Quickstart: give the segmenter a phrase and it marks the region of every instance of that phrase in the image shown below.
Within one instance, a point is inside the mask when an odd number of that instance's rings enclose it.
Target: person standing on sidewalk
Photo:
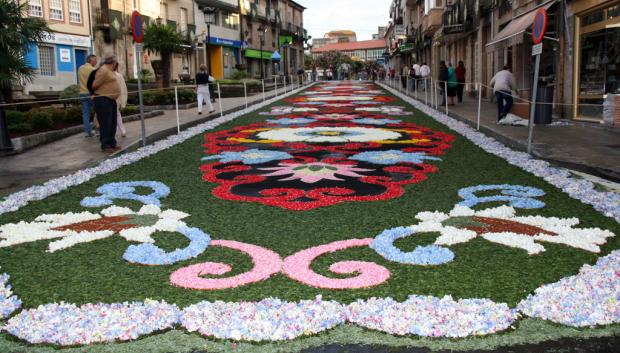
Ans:
[[[445,63],[446,62],[442,60],[441,62],[440,60],[440,66],[439,70],[438,81],[437,83],[440,87],[440,94],[443,98],[443,102],[440,104],[445,106],[447,97],[446,98],[447,93],[446,86],[447,88],[447,84],[449,77],[448,68]]]
[[[458,103],[462,103],[463,101],[463,96],[465,83],[465,79],[466,71],[463,61],[459,61],[457,68],[455,69],[456,79],[458,83],[457,89],[457,93]]]
[[[209,114],[215,111],[215,110],[212,104],[209,89],[209,83],[215,81],[213,77],[208,73],[206,71],[206,67],[203,63],[200,67],[200,72],[196,74],[197,93],[198,107],[198,114],[201,115],[203,107],[203,102],[206,102],[208,108]]]
[[[430,68],[425,61],[420,68],[420,77],[423,81],[424,92],[427,88],[427,81],[430,75],[431,70],[430,69]]]
[[[87,86],[88,79],[92,71],[94,71],[97,64],[97,57],[94,55],[89,55],[86,60],[86,63],[79,67],[78,71],[79,93],[79,98],[81,103],[82,109],[83,129],[84,127],[85,137],[90,137],[94,136],[92,130],[90,121],[91,117],[91,112],[93,108],[93,101]]]
[[[490,84],[493,88],[494,93],[496,97],[498,109],[498,122],[507,116],[510,111],[513,104],[512,92],[516,90],[516,81],[508,66],[504,66],[502,70],[495,75],[490,82]]]
[[[448,82],[447,87],[448,91],[449,105],[453,106],[454,104],[455,106],[454,98],[457,94],[457,90],[458,84],[456,76],[455,69],[450,62],[448,69]]]
[[[402,64],[401,67],[401,73],[400,71],[401,76],[401,80],[402,88],[405,89],[407,88],[407,83],[409,71],[409,69],[406,64]]]
[[[413,79],[413,86],[412,90],[415,91],[417,90],[418,82],[418,81],[420,78],[420,70],[421,66],[416,62],[412,67]]]
[[[126,84],[123,75],[118,72],[119,63],[115,64],[114,72],[118,80],[121,91],[121,95],[116,99],[117,105],[117,130],[121,133],[122,137],[126,137],[126,129],[124,126],[122,118],[121,109],[126,107],[128,98],[128,92]]]
[[[102,152],[112,152],[120,150],[115,137],[117,126],[117,105],[116,100],[121,94],[121,89],[118,80],[114,71],[115,64],[117,64],[117,57],[114,55],[109,55],[104,58],[103,64],[96,73],[92,86],[94,93],[94,106],[100,128],[100,139]]]

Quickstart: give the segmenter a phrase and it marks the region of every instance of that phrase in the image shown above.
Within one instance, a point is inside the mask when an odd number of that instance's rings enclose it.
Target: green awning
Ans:
[[[280,35],[279,39],[280,45],[281,46],[285,44],[292,44],[293,42],[293,37],[291,36],[284,35]]]
[[[261,59],[261,52],[260,50],[250,49],[245,49],[245,57],[250,58]],[[262,59],[265,60],[271,60],[273,53],[274,52],[270,51],[263,50],[262,53]]]

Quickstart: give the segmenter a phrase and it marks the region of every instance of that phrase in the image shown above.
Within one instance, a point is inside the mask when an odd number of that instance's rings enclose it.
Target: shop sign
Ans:
[[[223,38],[213,37],[214,36],[210,37],[210,44],[226,46],[238,47],[242,47],[243,42],[239,41],[233,40]]]
[[[399,51],[402,52],[406,52],[411,51],[415,48],[414,47],[413,43],[403,43],[398,46]]]
[[[394,35],[397,37],[406,37],[406,30],[404,26],[405,25],[396,25],[394,28]]]
[[[60,48],[59,50],[60,62],[70,63],[71,61],[71,53],[70,49],[64,48]]]
[[[49,32],[44,35],[42,41],[46,43],[68,45],[72,46],[85,47],[90,47],[90,36],[82,36],[67,34],[53,32]]]

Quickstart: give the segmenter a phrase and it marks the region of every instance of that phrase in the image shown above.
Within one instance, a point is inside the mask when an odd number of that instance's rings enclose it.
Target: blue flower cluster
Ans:
[[[266,120],[268,123],[282,125],[296,125],[307,124],[312,123],[317,121],[316,119],[302,118],[292,119],[288,118],[284,118],[282,119],[270,119]]]
[[[250,149],[242,152],[224,152],[220,154],[202,158],[202,161],[214,159],[219,159],[221,163],[228,163],[237,161],[241,161],[243,164],[250,165],[267,163],[273,161],[291,159],[295,157],[286,152],[266,150],[256,149]]]
[[[185,236],[190,240],[190,244],[186,248],[180,249],[167,253],[163,250],[155,245],[146,243],[138,245],[132,245],[128,247],[123,256],[126,261],[132,263],[151,266],[162,265],[170,265],[182,261],[188,260],[196,257],[203,253],[208,247],[211,241],[211,237],[199,229],[195,228],[182,227],[176,230]]]
[[[352,156],[348,159],[383,165],[390,165],[400,163],[402,162],[418,164],[424,163],[425,160],[436,160],[441,161],[441,159],[437,157],[427,156],[425,152],[417,152],[409,153],[398,150],[388,150],[386,151],[375,151],[363,152]]]
[[[8,274],[2,274],[0,277],[0,320],[4,319],[11,315],[14,311],[20,308],[22,304],[21,300],[16,297],[17,296],[12,295],[11,286],[8,284],[9,276]]]
[[[480,185],[472,187],[463,188],[458,191],[458,195],[465,200],[461,202],[457,205],[465,206],[470,208],[482,203],[495,202],[507,202],[511,207],[526,209],[537,209],[545,207],[545,203],[533,198],[546,195],[543,190],[527,186],[503,184],[501,185]],[[477,192],[487,191],[498,190],[502,194],[491,196],[476,196]]]
[[[415,228],[411,227],[397,227],[384,231],[375,238],[370,247],[380,255],[388,260],[403,264],[422,265],[439,265],[450,262],[454,259],[454,253],[448,249],[436,245],[418,246],[411,252],[406,253],[394,246],[394,242],[398,239],[407,237],[415,233]]]
[[[373,125],[397,124],[401,122],[401,120],[387,119],[383,119],[363,118],[357,118],[350,121],[352,122],[360,124]]]
[[[102,186],[95,190],[102,196],[90,197],[86,197],[79,203],[84,207],[100,207],[113,204],[113,200],[117,199],[138,201],[146,205],[154,205],[159,207],[161,204],[160,199],[170,195],[170,188],[161,182],[151,181],[133,181],[131,182],[123,182],[109,183]],[[152,194],[144,195],[135,194],[135,187],[145,187],[153,190]]]

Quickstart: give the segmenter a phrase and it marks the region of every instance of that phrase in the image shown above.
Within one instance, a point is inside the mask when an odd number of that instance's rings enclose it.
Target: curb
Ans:
[[[22,153],[39,146],[45,145],[82,132],[83,129],[82,124],[58,130],[54,130],[21,137],[13,139],[11,140],[14,145],[14,149],[9,155],[14,155]],[[152,111],[145,114],[145,119],[163,115],[164,111]],[[139,114],[135,114],[123,118],[123,122],[128,122],[140,120]]]

